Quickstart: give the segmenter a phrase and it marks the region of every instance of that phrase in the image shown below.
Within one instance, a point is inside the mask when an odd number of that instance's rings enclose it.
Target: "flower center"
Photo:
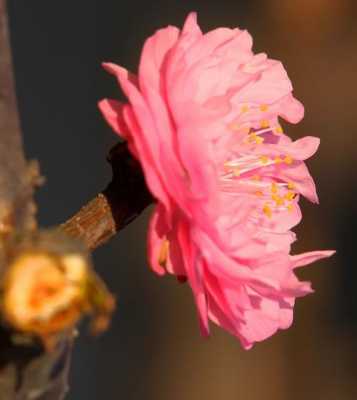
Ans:
[[[244,194],[252,197],[257,204],[259,209],[266,217],[271,218],[274,213],[284,211],[292,211],[296,195],[293,183],[279,180],[279,169],[292,164],[294,160],[287,154],[283,154],[271,156],[271,134],[280,135],[282,132],[280,125],[276,128],[269,127],[269,121],[261,121],[261,129],[249,129],[238,148],[230,155],[224,163],[220,176],[220,187],[222,191],[227,192],[233,195],[240,195]],[[270,142],[270,146],[264,146],[265,140]]]

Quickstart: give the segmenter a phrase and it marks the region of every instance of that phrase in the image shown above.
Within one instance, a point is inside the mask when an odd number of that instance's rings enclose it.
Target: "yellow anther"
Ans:
[[[246,142],[249,143],[250,143],[254,142],[256,137],[256,133],[255,132],[251,132],[253,133],[249,134],[247,138],[246,137]]]
[[[277,206],[281,206],[284,205],[284,199],[280,196],[276,194],[274,194],[273,193],[272,198],[275,202]]]
[[[158,262],[160,266],[165,267],[169,253],[169,241],[166,239],[164,239],[161,244],[161,246],[158,258]]]
[[[269,107],[267,106],[269,105],[263,104],[261,105],[260,106],[260,111],[265,112],[267,111]]]
[[[262,155],[261,157],[260,155],[260,162],[263,164],[267,164],[269,162],[269,158],[266,156]]]
[[[238,177],[239,175],[240,177],[240,172],[239,168],[235,168],[233,171],[234,176]]]
[[[279,124],[275,129],[275,133],[278,134],[278,135],[283,133],[283,129]]]
[[[278,187],[276,183],[274,181],[271,186],[271,192],[274,194],[278,193]]]
[[[289,190],[294,190],[295,188],[295,186],[293,182],[288,182],[288,186],[287,186]]]
[[[284,158],[284,162],[289,165],[293,163],[293,160],[291,156],[287,156]]]
[[[264,142],[264,138],[263,138],[259,136],[258,137],[254,131],[253,133],[252,133],[248,136],[247,143],[253,143],[255,142],[257,144],[262,144]]]
[[[252,180],[256,181],[260,181],[261,179],[262,178],[258,175],[256,174],[252,176]]]
[[[273,217],[272,216],[272,211],[268,203],[266,203],[263,208],[263,211],[265,215],[269,218]]]
[[[255,141],[257,145],[258,143],[258,145],[263,143],[264,142],[264,138],[263,138],[259,136],[255,136]]]
[[[258,191],[255,192],[255,195],[259,197],[262,197],[263,196],[263,192],[258,190]]]
[[[249,106],[247,105],[243,105],[241,108],[241,112],[244,113],[248,112],[249,110]]]
[[[287,210],[290,212],[291,212],[295,209],[294,208],[293,204],[290,204],[287,206]]]
[[[268,128],[270,125],[269,120],[262,120],[260,124],[261,128]]]
[[[277,206],[283,206],[285,202],[283,198],[281,197],[277,200],[276,201]]]
[[[276,156],[274,159],[275,164],[279,164],[283,162],[283,160],[280,156]]]
[[[290,191],[285,194],[285,199],[289,200],[287,201],[292,201],[294,199],[296,194],[294,192]]]

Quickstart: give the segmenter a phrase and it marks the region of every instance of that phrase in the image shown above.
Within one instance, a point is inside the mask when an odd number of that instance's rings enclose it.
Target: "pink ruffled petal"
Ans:
[[[130,135],[130,133],[123,117],[123,109],[129,106],[118,101],[110,99],[103,99],[97,104],[100,110],[108,123],[115,132],[125,139],[127,139]]]
[[[140,88],[145,92],[146,88],[150,87],[162,94],[162,79],[161,70],[166,57],[169,51],[177,41],[179,34],[178,28],[170,26],[159,30],[145,42],[142,53],[139,68],[139,72]]]
[[[331,257],[336,252],[333,250],[326,250],[324,251],[316,251],[308,252],[297,255],[291,256],[292,267],[295,268],[305,266],[314,262],[321,259]]]
[[[200,257],[196,249],[190,240],[189,229],[186,225],[181,223],[178,227],[178,238],[182,251],[184,254],[185,270],[187,271],[187,275],[195,300],[198,312],[201,333],[204,337],[209,335],[208,314],[208,308],[203,279],[202,266],[198,259]]]
[[[286,168],[281,168],[277,175],[283,180],[287,182],[292,182],[294,186],[294,190],[302,195],[309,200],[314,203],[318,203],[318,197],[315,184],[305,164],[303,163],[296,163]]]
[[[197,13],[195,12],[190,12],[187,17],[184,23],[182,30],[182,36],[186,35],[190,35],[194,36],[202,34],[201,30],[197,22]]]
[[[243,103],[270,104],[284,97],[292,91],[292,86],[290,81],[283,66],[280,62],[266,62],[266,69],[261,72],[260,78],[245,87],[235,95],[234,100]]]
[[[164,210],[162,206],[158,205],[155,209],[151,217],[149,224],[148,231],[147,244],[149,264],[153,270],[155,272],[159,275],[164,275],[165,271],[164,267],[160,263],[160,254],[162,250],[163,243],[166,239],[167,229],[166,225],[164,221]]]
[[[279,329],[286,329],[292,324],[295,299],[312,292],[310,282],[300,282],[293,272],[295,268],[332,255],[333,251],[319,251],[290,256],[291,245],[297,238],[291,230],[302,219],[299,203],[300,194],[317,203],[316,188],[304,162],[316,152],[320,140],[309,136],[293,142],[282,130],[279,124],[279,116],[292,123],[300,121],[305,113],[302,104],[293,97],[291,82],[282,64],[269,58],[265,53],[252,53],[252,38],[247,32],[237,29],[219,28],[202,35],[195,13],[190,13],[182,30],[170,26],[158,31],[145,42],[141,57],[138,78],[120,66],[106,62],[103,67],[115,76],[128,100],[128,105],[107,99],[99,103],[99,107],[112,129],[127,140],[129,149],[140,162],[149,188],[158,202],[150,221],[148,235],[148,255],[151,268],[160,276],[168,272],[182,281],[187,279],[191,287],[198,312],[201,331],[204,336],[209,335],[209,319],[236,336],[246,350],[273,334]]]

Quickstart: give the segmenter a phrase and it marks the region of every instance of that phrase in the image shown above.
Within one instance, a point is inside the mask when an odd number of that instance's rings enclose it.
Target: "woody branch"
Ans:
[[[0,0],[0,393],[3,400],[27,400],[58,400],[63,399],[67,391],[67,377],[77,321],[86,314],[93,314],[92,327],[96,332],[105,329],[114,306],[114,299],[91,267],[88,251],[102,244],[133,219],[152,201],[138,164],[132,160],[124,144],[117,145],[110,153],[109,160],[113,168],[113,179],[106,189],[86,205],[74,216],[60,227],[48,231],[39,229],[35,218],[36,208],[33,198],[34,187],[41,182],[37,162],[27,162],[23,153],[13,76],[7,24],[6,1]]]

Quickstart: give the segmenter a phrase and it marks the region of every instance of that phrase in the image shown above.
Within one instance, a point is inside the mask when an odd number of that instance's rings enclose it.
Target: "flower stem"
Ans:
[[[104,191],[99,194],[85,205],[73,216],[59,227],[67,234],[77,239],[81,239],[91,251],[105,243],[140,214],[145,208],[153,202],[153,198],[147,188],[140,166],[132,157],[129,152],[125,143],[118,143],[110,152],[108,160],[112,167],[113,177],[111,182]]]

